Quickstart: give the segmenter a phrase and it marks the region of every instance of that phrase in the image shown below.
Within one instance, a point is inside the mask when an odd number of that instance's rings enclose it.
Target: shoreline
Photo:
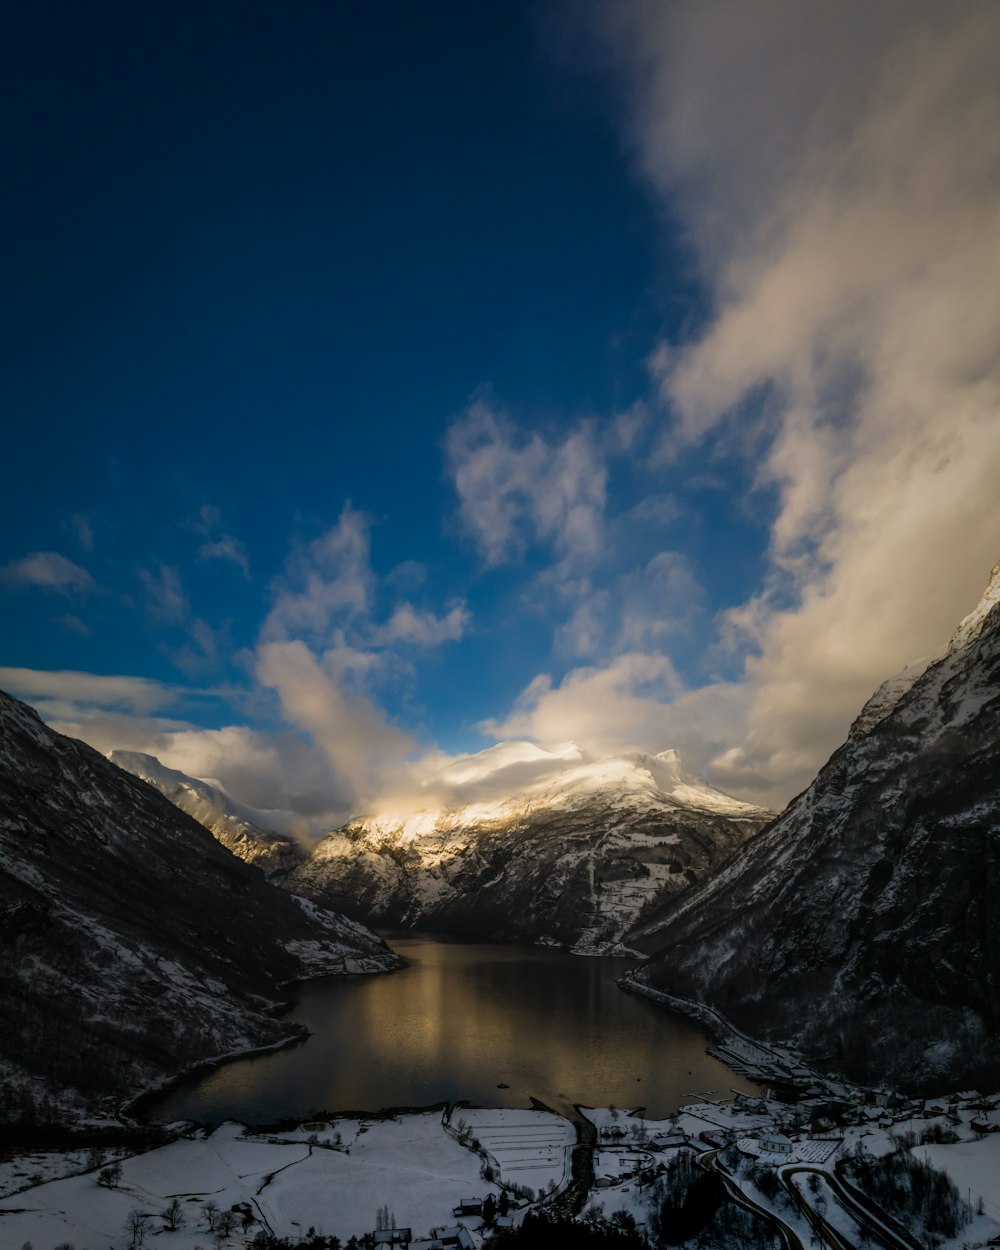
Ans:
[[[743,1032],[718,1010],[705,1004],[656,989],[626,975],[615,982],[622,990],[648,999],[700,1024],[715,1042],[706,1051],[744,1079],[763,1085],[770,1083],[818,1085],[830,1092],[839,1092],[848,1086],[853,1089],[868,1088],[840,1077],[819,1073],[788,1049],[775,1044],[764,1042]]]

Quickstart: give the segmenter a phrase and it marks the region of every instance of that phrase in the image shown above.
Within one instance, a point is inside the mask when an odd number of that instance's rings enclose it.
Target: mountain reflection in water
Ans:
[[[650,1115],[663,1117],[703,1090],[727,1097],[730,1088],[753,1089],[704,1052],[708,1040],[695,1024],[618,988],[615,982],[633,963],[623,959],[579,957],[530,946],[477,944],[409,932],[384,935],[410,965],[398,974],[345,980],[333,978],[301,984],[290,1019],[306,1025],[313,1034],[305,1044],[257,1058],[237,1061],[183,1083],[146,1111],[160,1123],[187,1118],[214,1123],[231,1117],[249,1123],[308,1118],[316,1111],[367,1110],[465,1100],[479,1105],[526,1106],[533,1097],[560,1111],[572,1104],[646,1106]]]

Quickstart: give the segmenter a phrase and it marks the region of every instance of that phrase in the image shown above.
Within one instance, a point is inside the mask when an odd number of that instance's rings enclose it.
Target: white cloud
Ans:
[[[498,739],[526,737],[548,744],[571,740],[599,756],[629,747],[657,751],[674,743],[664,740],[663,721],[664,709],[683,687],[668,656],[626,652],[604,666],[580,667],[569,672],[557,686],[548,674],[540,674],[523,690],[510,713],[503,720],[491,719],[481,723],[480,729]]]
[[[663,346],[654,362],[675,445],[708,443],[716,453],[755,457],[758,485],[775,490],[778,502],[771,532],[772,579],[726,625],[750,626],[753,649],[736,695],[722,688],[735,713],[727,739],[717,739],[712,778],[739,792],[784,798],[809,780],[875,686],[904,663],[937,647],[976,600],[1000,551],[1000,214],[1000,79],[996,71],[1000,9],[984,2],[955,4],[701,0],[695,3],[602,6],[603,33],[620,57],[630,101],[628,132],[640,169],[682,218],[702,265],[713,312],[694,341]],[[694,720],[721,701],[710,692],[684,696]]]
[[[91,574],[85,569],[58,553],[49,551],[30,553],[21,559],[10,562],[0,567],[0,583],[11,589],[35,589],[69,595],[94,591],[98,587]]]
[[[547,441],[539,433],[522,430],[482,397],[477,399],[449,431],[446,444],[449,468],[459,499],[459,516],[490,567],[521,558],[530,544],[539,543],[551,547],[560,559],[571,565],[596,560],[603,550],[603,528],[607,473],[603,454],[588,425],[581,425],[559,440]]]
[[[556,648],[573,657],[599,660],[615,654],[633,652],[655,653],[667,647],[670,639],[689,632],[695,621],[704,613],[705,595],[687,559],[679,552],[663,551],[645,563],[613,578],[605,588],[593,588],[586,582],[575,588],[576,607],[571,616],[556,632]]]
[[[460,640],[468,628],[471,616],[464,602],[454,605],[441,617],[430,611],[417,609],[408,601],[396,606],[387,624],[372,628],[370,635],[371,644],[382,647],[398,643],[422,646],[436,646],[447,641]]]
[[[403,768],[415,742],[389,720],[375,703],[360,693],[348,690],[300,640],[262,644],[258,654],[257,676],[262,685],[277,692],[286,722],[309,735],[324,753],[337,780],[342,799],[354,811],[365,808],[395,774]]]
[[[370,518],[352,508],[348,502],[342,511],[337,523],[318,538],[298,548],[288,560],[285,571],[275,582],[273,605],[262,629],[262,638],[269,641],[301,637],[322,645],[327,642],[334,627],[368,614],[374,594],[375,581],[370,562]]]
[[[147,678],[111,675],[105,676],[69,670],[47,671],[13,667],[0,667],[0,687],[33,703],[42,700],[58,700],[63,704],[78,705],[79,709],[93,708],[126,710],[138,714],[147,714],[176,705],[189,692]]]

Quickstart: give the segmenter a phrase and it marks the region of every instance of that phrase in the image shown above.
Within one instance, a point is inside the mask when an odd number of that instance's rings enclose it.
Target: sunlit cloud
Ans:
[[[74,671],[47,671],[13,667],[0,667],[0,688],[33,702],[56,699],[85,708],[126,710],[138,714],[147,714],[174,706],[190,692],[148,678],[112,675],[106,676]]]
[[[573,741],[599,756],[630,748],[658,751],[674,744],[664,740],[663,709],[684,688],[669,658],[661,654],[625,653],[604,666],[586,666],[573,669],[557,684],[547,673],[536,676],[520,694],[509,714],[501,719],[487,719],[480,729],[498,739],[529,738],[543,744]]]
[[[324,753],[337,782],[337,788],[348,807],[367,807],[386,782],[386,775],[402,769],[415,744],[412,738],[389,720],[375,702],[363,694],[347,689],[300,640],[263,644],[258,653],[257,678],[264,687],[276,691],[285,721],[309,736]]]
[[[784,798],[809,780],[875,686],[904,663],[937,647],[977,598],[1000,549],[1000,356],[1000,87],[995,64],[1000,12],[994,5],[750,4],[710,0],[700,4],[602,6],[602,38],[618,57],[628,100],[627,133],[642,173],[682,218],[701,263],[713,311],[694,341],[662,345],[652,363],[676,447],[710,446],[715,455],[753,456],[757,485],[775,493],[770,580],[722,625],[749,650],[728,738],[712,760],[712,777],[738,792]],[[692,691],[687,708],[693,717],[718,699]]]

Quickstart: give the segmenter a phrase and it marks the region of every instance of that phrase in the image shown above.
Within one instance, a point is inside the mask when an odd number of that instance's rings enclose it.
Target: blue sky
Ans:
[[[839,4],[747,6],[712,0],[705,4],[298,4],[24,6],[9,17],[3,71],[6,164],[5,489],[0,496],[0,684],[100,748],[143,748],[260,806],[297,809],[320,821],[338,818],[499,739],[576,740],[588,754],[676,746],[717,785],[777,804],[810,779],[873,687],[903,663],[943,643],[1000,558],[996,244],[997,138],[997,18],[990,5]],[[973,156],[956,152],[972,126],[981,141]]]

